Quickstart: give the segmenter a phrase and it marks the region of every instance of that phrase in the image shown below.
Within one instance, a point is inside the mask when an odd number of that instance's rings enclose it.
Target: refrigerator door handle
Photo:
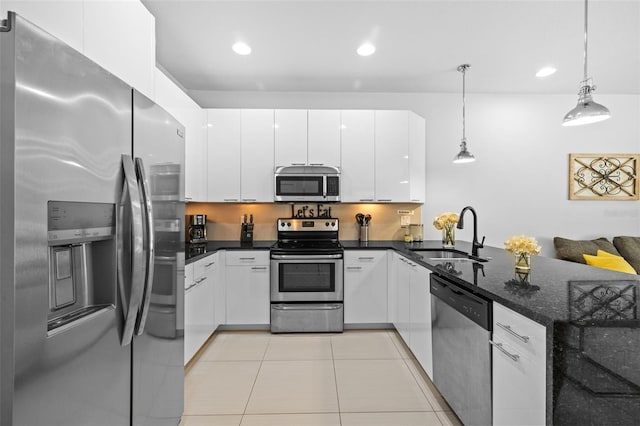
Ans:
[[[154,222],[153,217],[152,202],[149,189],[149,185],[145,175],[143,160],[139,157],[135,159],[136,173],[140,186],[143,204],[142,203],[143,218],[145,225],[145,237],[144,247],[146,259],[146,274],[141,306],[135,331],[137,335],[141,335],[144,331],[151,297],[155,262]]]
[[[143,247],[143,229],[142,206],[132,157],[123,153],[122,158],[124,177],[123,191],[119,210],[117,239],[118,263],[118,279],[125,322],[122,335],[121,345],[125,346],[131,343],[135,328],[138,311],[141,302],[145,277]],[[129,239],[125,245],[125,238]]]

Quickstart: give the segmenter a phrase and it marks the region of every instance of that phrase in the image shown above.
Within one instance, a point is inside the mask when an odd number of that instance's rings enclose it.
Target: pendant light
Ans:
[[[453,162],[456,163],[467,163],[475,161],[474,155],[470,153],[467,149],[467,143],[465,131],[465,76],[466,70],[471,66],[468,64],[464,64],[457,67],[457,71],[462,73],[463,88],[462,93],[462,114],[463,134],[460,146],[460,152],[454,157]]]
[[[596,88],[593,84],[592,79],[588,78],[587,69],[588,30],[588,0],[585,0],[584,29],[584,77],[580,89],[578,93],[579,97],[577,106],[567,113],[564,118],[562,124],[564,126],[574,126],[588,124],[606,120],[610,118],[610,111],[604,106],[593,101],[592,93]]]

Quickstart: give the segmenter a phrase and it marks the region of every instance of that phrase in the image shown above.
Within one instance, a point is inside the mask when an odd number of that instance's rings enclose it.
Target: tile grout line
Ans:
[[[265,348],[260,360],[260,364],[250,391],[241,416],[239,426],[241,425],[244,419],[250,401],[262,367],[266,354],[271,343],[271,335],[269,335],[269,340]]]
[[[336,396],[338,408],[338,417],[340,425],[341,426],[342,426],[342,414],[340,406],[340,402],[338,386],[337,374],[335,364],[335,358],[333,348],[333,339],[331,336],[329,339],[331,351],[331,357],[334,375],[334,379],[336,391]]]

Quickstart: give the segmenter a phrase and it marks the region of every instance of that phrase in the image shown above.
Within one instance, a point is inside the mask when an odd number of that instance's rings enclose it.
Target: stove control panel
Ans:
[[[277,230],[280,231],[339,231],[339,222],[337,218],[292,218],[290,219],[278,219],[277,224]]]

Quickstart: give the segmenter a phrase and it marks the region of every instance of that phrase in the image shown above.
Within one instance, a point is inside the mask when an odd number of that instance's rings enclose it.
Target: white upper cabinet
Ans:
[[[185,126],[185,198],[189,201],[206,201],[207,197],[207,149],[206,112],[187,95],[161,71],[156,69],[155,86],[155,102],[166,110]]]
[[[0,15],[4,19],[7,15],[7,11],[13,11],[58,38],[78,51],[83,53],[83,2],[79,1],[46,1],[2,0],[0,3]]]
[[[319,165],[339,167],[341,163],[340,138],[341,114],[339,110],[275,110],[275,166],[304,165]]]
[[[139,0],[121,0],[119,1],[83,1],[84,11],[84,54],[135,88],[149,98],[154,99],[154,82],[156,64],[155,19]]]
[[[274,202],[274,110],[246,109],[241,111],[241,159],[240,163],[241,173],[241,202]]]
[[[303,165],[307,165],[307,110],[275,110],[275,166]]]
[[[308,110],[308,122],[307,163],[310,165],[318,165],[340,167],[341,163],[341,112],[338,110]]]
[[[409,112],[409,183],[410,187],[409,192],[409,201],[413,202],[424,203],[426,198],[426,135],[425,120],[413,112]]]
[[[375,200],[381,202],[405,202],[410,199],[409,192],[409,111],[389,111],[381,110],[375,112]]]
[[[341,115],[342,126],[341,133],[341,158],[342,162],[341,177],[341,201],[346,202],[373,202],[375,195],[375,163],[374,158],[375,124],[375,115],[373,110],[342,110]]]
[[[207,201],[240,202],[241,152],[241,109],[209,109],[207,123],[208,128],[207,159]]]

